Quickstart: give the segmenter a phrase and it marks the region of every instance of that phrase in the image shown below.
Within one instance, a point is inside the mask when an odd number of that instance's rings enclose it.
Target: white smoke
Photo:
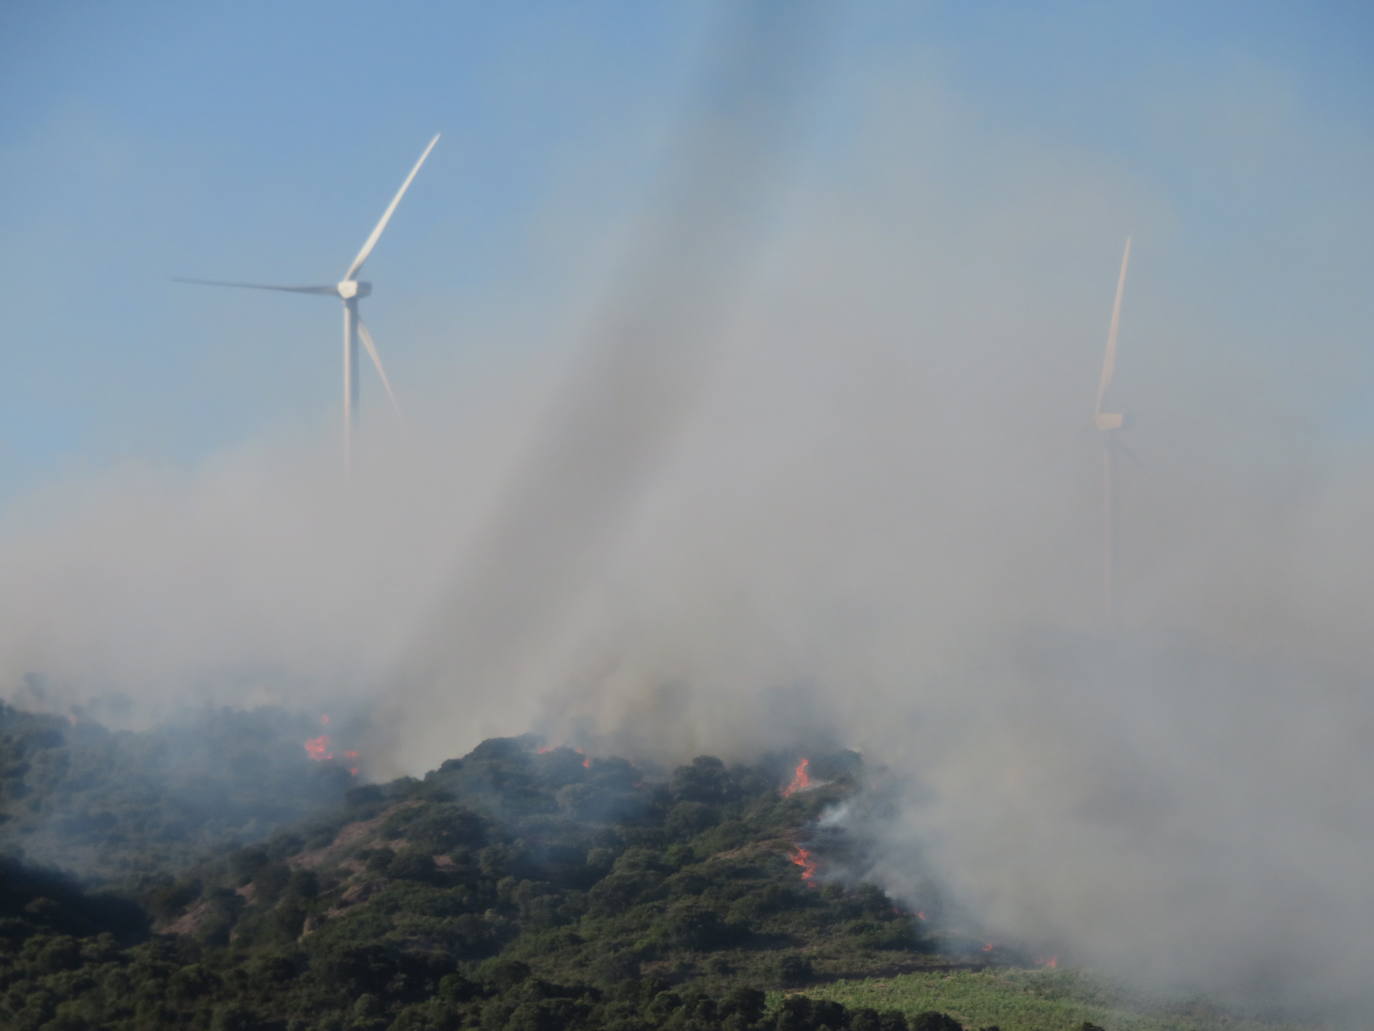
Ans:
[[[1002,130],[939,90],[879,74],[847,93],[855,128],[843,156],[817,157],[790,189],[777,235],[752,239],[759,261],[732,260],[723,284],[701,239],[645,247],[654,275],[592,322],[553,394],[518,372],[457,391],[435,384],[408,440],[380,435],[354,483],[332,473],[332,446],[263,442],[186,471],[131,465],[12,501],[0,537],[0,654],[9,683],[35,669],[72,697],[120,691],[155,706],[187,698],[353,698],[377,711],[371,758],[383,769],[418,773],[494,734],[536,729],[603,748],[681,759],[702,751],[738,757],[824,732],[901,772],[914,788],[900,819],[887,826],[877,875],[899,890],[931,865],[951,894],[1008,935],[1063,943],[1077,956],[1145,977],[1243,990],[1260,983],[1340,1000],[1362,999],[1374,918],[1362,882],[1374,858],[1370,694],[1368,491],[1361,425],[1332,425],[1330,399],[1343,396],[1365,336],[1347,279],[1371,227],[1368,206],[1345,207],[1373,171],[1368,148],[1306,126],[1301,105],[1252,106],[1274,83],[1192,99],[1219,119],[1240,106],[1225,135],[1188,137],[1199,172],[1242,186],[1264,218],[1209,254],[1170,187],[1133,168]],[[1089,418],[1120,246],[1135,231],[1116,386],[1140,465],[1123,464],[1119,626],[1104,623],[1100,595],[1100,452]],[[1330,203],[1295,197],[1315,174]],[[1208,260],[1246,252],[1235,268]]]

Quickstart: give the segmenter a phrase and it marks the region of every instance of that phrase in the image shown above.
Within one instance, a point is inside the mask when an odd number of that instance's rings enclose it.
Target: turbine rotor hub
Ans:
[[[336,289],[340,297],[345,300],[369,296],[372,291],[371,282],[352,280],[344,280],[336,284]]]

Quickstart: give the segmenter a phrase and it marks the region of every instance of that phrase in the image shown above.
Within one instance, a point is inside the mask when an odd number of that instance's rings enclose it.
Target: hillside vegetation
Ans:
[[[827,874],[852,865],[860,844],[818,828],[821,814],[837,803],[874,804],[865,769],[855,754],[809,755],[807,789],[789,790],[798,756],[774,756],[753,765],[729,765],[706,755],[665,774],[525,738],[490,740],[420,779],[351,787],[348,771],[293,756],[265,764],[262,783],[251,786],[237,770],[208,775],[206,785],[156,788],[134,768],[123,787],[100,776],[101,762],[122,764],[148,744],[36,722],[9,709],[3,746],[5,800],[4,843],[75,841],[86,861],[108,834],[115,869],[85,884],[12,856],[0,872],[0,1026],[26,1031],[214,1028],[223,1031],[457,1031],[461,1029],[678,1031],[956,1031],[963,1026],[992,1027],[988,1014],[1008,1013],[1000,1031],[1048,1028],[1049,1010],[1019,1013],[954,994],[885,992],[908,975],[989,965],[872,886],[827,879]],[[264,801],[265,818],[252,815],[257,793],[286,792],[292,769],[300,778],[301,794]],[[217,792],[223,809],[178,806],[186,791]],[[1091,1009],[1055,1010],[1056,1029],[1078,1031]],[[75,807],[85,814],[73,826],[46,826]],[[90,893],[90,884],[117,884],[121,892]],[[308,815],[282,827],[293,808]]]
[[[864,1008],[893,1009],[908,1013],[939,1011],[970,1026],[995,1025],[1003,1031],[1060,1031],[1067,1028],[1100,1027],[1118,1031],[1305,1031],[1322,1025],[1271,1021],[1235,1015],[1204,999],[1151,998],[1080,971],[991,967],[983,970],[914,972],[889,977],[838,981],[811,986],[805,991],[813,998],[840,1002],[852,1011]],[[783,992],[772,992],[769,1001],[781,1002]]]
[[[25,712],[0,701],[0,840],[7,852],[24,854],[32,861],[56,865],[103,886],[133,887],[151,872],[186,866],[227,843],[259,840],[276,829],[340,804],[353,779],[342,765],[312,762],[301,742],[317,731],[317,719],[269,708],[250,711],[202,708],[148,731],[113,731],[90,719]]]

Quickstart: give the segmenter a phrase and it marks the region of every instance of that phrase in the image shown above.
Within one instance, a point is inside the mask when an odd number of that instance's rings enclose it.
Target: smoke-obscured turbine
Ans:
[[[339,282],[332,285],[306,286],[288,286],[229,281],[177,278],[177,282],[333,296],[343,301],[343,417],[345,458],[348,466],[352,466],[352,440],[359,409],[358,345],[360,339],[377,371],[391,404],[399,416],[400,410],[373,338],[359,314],[358,300],[371,294],[372,284],[356,278],[381,236],[400,202],[440,137],[437,133],[426,147]]]
[[[1125,426],[1125,412],[1104,412],[1103,405],[1114,376],[1120,315],[1131,248],[1131,239],[1128,235],[1125,244],[1112,311],[1104,359],[1098,387],[1093,424],[1102,432],[1104,461],[1104,542],[1103,577],[1105,611],[1109,619],[1114,617],[1115,604],[1114,587],[1117,529],[1117,507],[1115,493],[1115,473],[1116,455],[1121,446],[1116,434]]]

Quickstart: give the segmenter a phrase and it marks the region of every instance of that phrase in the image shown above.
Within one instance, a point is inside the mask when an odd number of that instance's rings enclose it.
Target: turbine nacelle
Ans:
[[[1125,425],[1126,421],[1125,413],[1117,413],[1097,412],[1094,417],[1094,423],[1097,429],[1102,431],[1119,430]]]
[[[400,416],[400,410],[370,332],[360,317],[358,300],[372,294],[372,283],[356,279],[376,245],[401,200],[440,137],[436,134],[426,147],[339,282],[331,285],[294,286],[182,278],[182,282],[338,297],[344,302],[343,321],[343,403],[344,447],[346,462],[351,470],[353,429],[358,410],[358,343],[362,344],[375,367],[392,405]]]

